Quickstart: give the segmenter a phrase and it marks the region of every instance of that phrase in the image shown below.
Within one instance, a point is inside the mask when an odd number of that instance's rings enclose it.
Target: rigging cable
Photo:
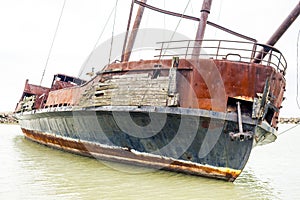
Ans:
[[[297,50],[296,59],[297,57],[296,66],[297,66],[296,71],[296,80],[297,78],[296,87],[296,100],[298,108],[300,109],[300,104],[298,98],[299,100],[299,46],[300,32],[300,28],[298,33],[297,40]],[[278,134],[278,136],[295,128],[299,126],[300,124],[297,124],[288,129]]]
[[[164,19],[163,20],[163,29],[166,30],[166,15],[163,15]],[[163,2],[163,8],[166,9],[166,4],[165,0]],[[165,38],[165,31],[163,31],[163,41]]]
[[[114,12],[114,11],[116,8],[115,6],[111,11],[102,30],[93,47],[92,52],[91,52],[83,65],[83,67],[82,67],[80,72],[78,76],[79,78],[82,75],[83,71],[85,68],[88,62],[92,56],[95,50],[96,49],[99,42],[102,37],[103,34],[109,22],[111,17]]]
[[[278,136],[291,130],[299,126],[300,124],[297,124],[293,126],[282,132],[278,134]]]
[[[110,64],[111,59],[111,55],[113,46],[114,30],[115,28],[116,16],[117,10],[118,0],[116,0],[115,6],[114,11],[115,9],[114,15],[114,19],[112,32],[111,43],[110,51],[109,56],[108,64]]]
[[[222,8],[222,2],[224,1],[220,1],[220,5],[217,19],[217,22],[219,25],[220,21],[221,14]],[[215,32],[215,38],[217,34],[217,29]]]
[[[55,32],[53,38],[48,54],[47,58],[43,72],[40,82],[40,86],[41,85],[46,71],[48,64],[48,63],[52,50],[55,40],[57,33],[60,23],[63,13],[66,2],[66,0],[64,0],[64,1],[61,11],[58,21]]]
[[[194,16],[194,11],[193,6],[194,8],[193,3],[192,1],[190,6],[191,8],[191,13],[192,15],[190,16]],[[197,27],[198,27],[196,23],[194,23],[194,32],[197,32]]]
[[[183,15],[184,16],[187,9],[191,1],[192,0],[189,0],[181,16],[180,17],[180,18],[174,31],[173,32],[171,37],[169,41],[172,41],[175,34],[180,24],[182,19],[183,19]],[[166,51],[169,47],[169,44],[171,43],[168,43],[167,47],[166,47],[164,52],[163,55],[167,54],[166,53]]]
[[[297,80],[296,85],[296,100],[298,108],[299,109],[300,109],[299,96],[299,43],[300,35],[300,31],[299,29],[297,40],[297,61],[296,63],[297,67],[296,78],[297,76],[296,80],[297,78],[296,82]]]

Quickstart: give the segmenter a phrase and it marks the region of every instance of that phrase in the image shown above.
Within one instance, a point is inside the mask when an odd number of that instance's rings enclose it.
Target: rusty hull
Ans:
[[[270,80],[270,86],[271,102],[279,111],[283,98],[283,94],[285,90],[285,81],[283,73],[277,71],[272,67],[254,63],[237,62],[226,60],[201,59],[195,62],[193,60],[181,59],[178,68],[179,77],[177,82],[177,86],[179,95],[179,106],[185,108],[195,108],[220,112],[228,112],[228,98],[235,98],[250,102],[253,102],[259,93],[263,93],[267,78]],[[172,60],[144,60],[142,61],[135,61],[111,64],[107,68],[85,85],[51,91],[46,103],[46,107],[54,107],[70,105],[73,106],[78,106],[84,92],[90,88],[91,86],[116,75],[146,73],[153,74],[156,65],[160,65],[160,76],[168,76]],[[277,120],[279,112],[275,112],[271,123],[272,127],[277,127],[278,120]],[[247,114],[250,115],[252,107],[248,109]]]
[[[259,64],[242,62],[237,62],[226,60],[203,59],[196,62],[193,60],[181,59],[179,63],[178,70],[180,77],[177,83],[178,91],[180,95],[180,107],[187,108],[195,108],[223,112],[227,112],[227,103],[229,98],[236,98],[252,102],[256,98],[258,93],[263,93],[267,78],[270,80],[270,93],[272,97],[271,102],[278,110],[280,109],[286,84],[283,73],[278,71],[272,67]],[[154,69],[154,65],[161,64],[161,75],[164,76],[168,75],[168,70],[171,66],[171,60],[148,60],[146,61],[128,62],[109,65],[102,76],[113,76],[114,74],[131,73],[129,72],[140,73],[147,71],[151,74]],[[277,119],[279,112],[275,112],[271,125],[277,128]]]
[[[208,166],[208,165],[195,164],[190,162],[186,162],[179,160],[137,152],[124,148],[114,148],[102,146],[98,144],[85,141],[75,140],[70,139],[63,137],[45,133],[29,130],[22,128],[22,131],[28,139],[47,146],[62,150],[80,155],[87,156],[93,158],[122,163],[127,164],[133,164],[139,166],[157,169],[161,169],[169,171],[173,171],[187,174],[219,179],[228,181],[232,182],[238,177],[242,170],[237,170],[228,168]]]
[[[218,111],[225,111],[223,106],[212,108],[210,101],[220,97],[220,94],[212,94],[215,93],[219,93],[218,87],[223,87],[225,90],[226,100],[230,97],[245,97],[245,99],[252,99],[257,96],[257,93],[262,93],[265,85],[266,80],[269,76],[271,79],[271,91],[274,97],[274,105],[278,107],[281,105],[284,89],[285,91],[285,80],[283,74],[271,67],[253,63],[237,62],[226,60],[203,59],[196,63],[193,60],[181,59],[178,68],[179,72],[185,80],[181,80],[178,82],[179,92],[183,98],[181,98],[180,107],[189,108],[197,108]],[[172,60],[148,60],[146,61],[137,61],[114,64],[109,65],[105,70],[103,76],[110,75],[134,72],[135,73],[141,73],[147,70],[150,74],[154,69],[154,65],[161,64],[162,74],[167,76]],[[185,93],[191,93],[191,92],[196,94],[198,101],[197,103],[190,102]],[[209,83],[213,84],[209,87],[215,89],[210,92],[208,87]],[[188,88],[193,91],[186,92]],[[213,70],[216,74],[212,75]],[[219,77],[219,80],[214,79]]]
[[[32,84],[29,84],[29,80],[27,79],[25,83],[24,89],[21,97],[20,100],[15,109],[15,112],[17,112],[21,110],[21,106],[20,102],[22,101],[25,96],[30,95],[36,95],[36,100],[34,105],[34,109],[39,109],[43,107],[44,103],[44,101],[48,98],[48,94],[50,90],[50,88],[45,87]]]
[[[257,96],[257,93],[262,93],[267,78],[272,76],[271,84],[271,90],[274,97],[275,95],[274,104],[278,108],[281,104],[285,87],[285,80],[282,74],[276,71],[271,67],[260,65],[260,64],[225,61],[221,60],[217,60],[206,62],[204,67],[200,66],[206,61],[202,61],[199,68],[194,66],[193,63],[188,60],[182,59],[178,68],[179,71],[182,76],[178,83],[179,92],[182,97],[180,100],[180,107],[187,108],[197,108],[216,111],[226,111],[226,106],[222,105],[225,101],[218,102],[219,106],[213,108],[211,102],[220,98],[220,87],[226,91],[224,92],[226,102],[229,97],[244,97],[245,100],[253,100],[253,98]],[[99,82],[102,78],[129,73],[141,73],[148,72],[149,74],[153,73],[154,65],[158,64],[162,65],[160,74],[163,76],[167,76],[169,72],[168,71],[171,65],[171,60],[163,60],[159,61],[155,60],[148,60],[146,61],[141,61],[115,64],[109,65],[101,75],[99,75],[87,84],[81,87],[75,87],[51,91],[46,105],[50,106],[62,104],[75,105],[77,104],[82,93],[93,84]],[[216,67],[216,75],[211,76],[211,69]],[[193,99],[192,102],[189,94],[193,94],[196,95],[197,100]],[[219,80],[215,80],[216,76]]]
[[[258,134],[262,135],[269,131],[273,132],[278,124],[277,119],[285,88],[285,81],[283,73],[271,67],[253,63],[237,62],[227,60],[201,59],[195,62],[193,60],[181,59],[177,69],[176,89],[179,95],[179,103],[176,107],[186,109],[205,110],[216,114],[237,113],[230,105],[232,100],[241,100],[242,113],[244,117],[250,120],[257,120],[257,118],[252,119],[252,108],[254,99],[266,89],[266,81],[269,79],[270,103],[278,109],[276,112],[272,113],[271,119],[268,122],[267,129]],[[114,147],[99,144],[101,143],[84,141],[79,139],[74,139],[54,134],[56,130],[49,130],[52,134],[49,133],[43,129],[37,129],[30,127],[22,127],[22,130],[26,137],[39,143],[81,155],[129,164],[185,173],[230,181],[234,181],[242,171],[248,157],[243,160],[236,169],[225,167],[228,165],[211,165],[173,158],[169,157],[159,156],[142,151],[135,150],[135,146],[127,148],[119,144]],[[93,98],[96,97],[95,88],[102,84],[109,88],[107,80],[113,80],[111,77],[127,75],[133,77],[137,74],[149,74],[148,78],[154,77],[155,72],[160,77],[168,78],[172,64],[172,59],[166,60],[157,60],[137,61],[118,63],[109,65],[102,71],[97,74],[92,80],[82,85],[55,90],[49,92],[45,108],[42,112],[58,113],[60,109],[56,111],[56,107],[72,106],[72,108],[85,110],[85,109],[98,107],[93,102]],[[252,137],[248,142],[240,143],[239,150],[244,151],[249,157],[252,147]],[[238,122],[234,119],[229,129],[234,132]],[[254,126],[243,123],[244,128],[254,132]],[[144,106],[139,104],[133,105],[129,101],[127,106],[135,107]],[[91,104],[80,104],[80,102],[88,100],[91,99]],[[23,114],[29,117],[38,118],[38,115],[33,117],[31,112]],[[229,142],[231,142],[225,129],[222,134],[225,134]],[[157,107],[168,107],[166,98],[165,104]],[[104,106],[112,106],[109,102]],[[228,149],[233,152],[233,147]],[[127,98],[131,98],[130,94]],[[60,125],[64,126],[64,122]],[[33,125],[36,123],[32,121]]]

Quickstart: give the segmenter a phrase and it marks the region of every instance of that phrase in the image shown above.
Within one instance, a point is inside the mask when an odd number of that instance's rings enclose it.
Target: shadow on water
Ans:
[[[32,199],[36,198],[43,199],[147,199],[161,199],[165,198],[170,199],[276,199],[276,195],[268,182],[259,180],[251,169],[246,169],[238,179],[234,183],[230,183],[216,180],[180,174],[171,172],[148,170],[143,168],[113,163],[108,163],[52,149],[25,139],[23,135],[19,134],[15,134],[11,141],[13,147],[12,152],[7,152],[14,155],[13,162],[13,172],[9,172],[9,180],[6,180],[13,189],[7,189],[4,195],[0,188],[0,199],[17,199],[21,197],[24,199]]]

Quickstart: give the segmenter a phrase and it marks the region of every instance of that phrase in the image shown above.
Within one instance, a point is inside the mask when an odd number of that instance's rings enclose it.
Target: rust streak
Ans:
[[[149,167],[157,169],[164,169],[164,170],[180,172],[188,174],[216,178],[229,181],[234,181],[238,176],[241,172],[241,170],[237,170],[226,168],[219,168],[191,163],[189,162],[171,159],[155,155],[141,153],[132,151],[133,150],[118,148],[104,147],[97,144],[84,141],[77,140],[72,140],[61,137],[57,137],[53,135],[41,133],[36,131],[32,131],[22,128],[23,132],[27,138],[39,143],[59,149],[63,150],[77,154],[110,161],[115,161],[127,164],[134,164],[138,166]]]

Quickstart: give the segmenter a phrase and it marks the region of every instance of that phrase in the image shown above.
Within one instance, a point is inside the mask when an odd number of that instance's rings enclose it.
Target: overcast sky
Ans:
[[[41,79],[55,30],[64,0],[0,0],[0,75],[0,111],[13,111],[23,91],[25,80],[29,79],[30,83],[39,84]],[[66,0],[64,11],[42,85],[49,87],[54,73],[61,73],[77,76],[82,65],[92,50],[115,4],[115,0]],[[233,0],[214,0],[208,20],[257,39],[261,43],[265,43],[298,2],[298,0],[253,0],[249,1]],[[300,19],[299,17],[282,38],[275,46],[285,55],[288,63],[286,100],[283,105],[282,116],[300,116],[300,111],[297,107],[296,100],[296,71],[297,37],[300,26]],[[145,10],[142,27],[153,28],[164,28],[175,31],[179,18],[163,17],[164,16]],[[115,34],[119,34],[125,32],[129,9],[131,0],[119,0],[116,19]],[[148,0],[149,4],[177,12],[183,12],[187,2],[182,0]],[[194,39],[196,25],[182,19],[177,31]],[[186,10],[186,14],[199,17],[202,1],[192,0]],[[113,25],[113,18],[111,18],[101,38],[99,44],[111,37]],[[224,40],[223,33],[211,28],[206,33],[205,38],[219,37]]]

